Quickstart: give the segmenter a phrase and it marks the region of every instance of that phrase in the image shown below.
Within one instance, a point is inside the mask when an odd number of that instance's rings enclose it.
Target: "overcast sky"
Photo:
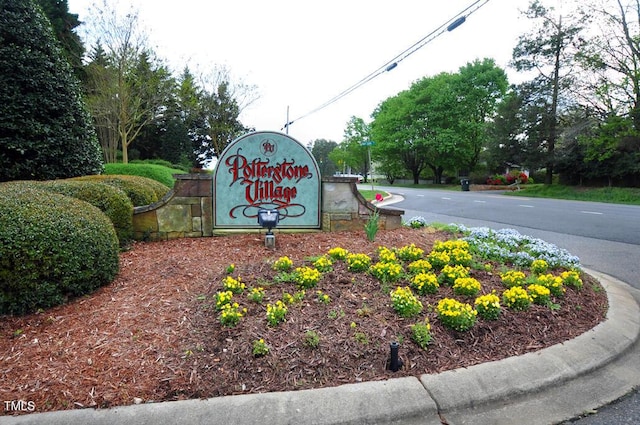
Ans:
[[[287,107],[290,120],[295,120],[288,133],[304,144],[319,138],[341,142],[345,126],[352,115],[369,122],[371,113],[381,101],[409,87],[413,81],[445,71],[454,72],[467,63],[488,57],[507,70],[511,82],[516,82],[518,76],[507,67],[518,36],[525,31],[528,22],[519,12],[527,8],[529,0],[491,0],[469,15],[466,22],[453,31],[444,33],[401,61],[395,69],[381,74],[340,100],[319,111],[299,119],[373,72],[476,2],[472,0],[399,0],[394,2],[377,0],[224,0],[117,0],[106,0],[111,4],[137,9],[143,25],[157,54],[167,62],[177,76],[186,64],[200,71],[223,65],[229,69],[233,79],[257,86],[259,99],[241,114],[242,123],[260,130],[280,130],[287,121]],[[83,20],[93,0],[68,0],[69,10]]]

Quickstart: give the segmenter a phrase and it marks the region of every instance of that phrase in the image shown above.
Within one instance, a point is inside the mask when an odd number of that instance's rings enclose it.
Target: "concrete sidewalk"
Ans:
[[[15,417],[0,417],[0,424],[101,425],[126,423],[130,425],[211,424],[415,424],[451,425],[551,424],[567,420],[611,402],[640,385],[640,291],[608,276],[586,270],[601,281],[607,292],[610,305],[606,320],[590,331],[570,341],[533,353],[438,374],[345,385],[339,387],[289,392],[242,395],[207,399],[145,404],[99,410],[85,409],[33,414]]]

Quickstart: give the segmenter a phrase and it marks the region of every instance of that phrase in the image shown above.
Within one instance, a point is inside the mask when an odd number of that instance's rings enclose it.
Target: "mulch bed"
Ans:
[[[405,320],[395,313],[378,280],[366,274],[347,272],[343,263],[336,263],[333,272],[325,273],[317,287],[307,291],[303,301],[289,306],[286,322],[272,328],[265,320],[266,305],[298,290],[290,283],[273,283],[276,273],[269,265],[280,256],[289,256],[296,267],[309,264],[309,259],[338,246],[353,252],[370,254],[375,260],[377,246],[400,247],[413,243],[428,252],[435,240],[447,240],[450,235],[435,231],[404,229],[379,232],[375,242],[368,242],[362,232],[278,234],[276,250],[265,249],[263,237],[255,234],[137,244],[121,255],[121,272],[114,282],[91,295],[47,311],[21,317],[3,317],[0,326],[0,397],[4,400],[34,401],[36,411],[92,407],[109,407],[136,403],[315,388],[439,372],[523,354],[566,341],[594,327],[605,317],[607,306],[606,294],[594,278],[583,274],[584,288],[580,291],[568,288],[557,310],[535,305],[523,313],[504,310],[498,321],[480,321],[468,332],[454,332],[440,325],[434,310],[439,299],[453,296],[450,288],[442,285],[437,295],[419,297],[425,307],[420,316]],[[222,327],[214,307],[214,294],[221,289],[227,268],[231,263],[247,287],[263,286],[267,295],[261,305],[248,301],[245,295],[235,296],[248,311],[235,328]],[[434,338],[426,351],[411,341],[410,325],[429,318]],[[472,275],[482,283],[484,293],[503,290],[497,264],[492,272],[472,270]],[[405,366],[395,373],[386,369],[391,341],[400,341],[400,356]],[[263,338],[270,350],[266,356],[253,357],[252,343]],[[317,349],[304,344],[306,331],[315,331],[320,337]],[[316,299],[316,289],[330,296],[331,302],[325,305]],[[472,303],[473,298],[454,297]]]

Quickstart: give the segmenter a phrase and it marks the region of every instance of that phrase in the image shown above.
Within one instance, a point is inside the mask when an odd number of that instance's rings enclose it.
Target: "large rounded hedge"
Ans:
[[[76,181],[75,180],[59,180],[42,182],[39,187],[44,190],[57,193],[79,199],[87,202],[101,210],[111,221],[114,227],[121,246],[127,246],[133,239],[133,204],[124,191],[114,186],[90,181]]]
[[[134,207],[149,205],[161,199],[170,189],[157,181],[147,178],[138,176],[122,175],[92,175],[73,178],[73,180],[101,182],[100,183],[111,185],[124,191],[132,202]]]
[[[1,184],[0,189],[0,314],[22,314],[64,303],[68,298],[87,294],[112,281],[119,271],[119,251],[118,240],[112,223],[99,209],[83,201],[62,195],[11,184]]]
[[[28,189],[42,190],[68,196],[87,202],[101,210],[111,221],[115,229],[121,247],[126,247],[133,239],[133,204],[125,192],[112,185],[89,181],[81,181],[73,179],[62,179],[64,180],[36,181],[31,180],[6,182],[3,184]]]
[[[171,189],[174,186],[168,186],[154,179],[142,176],[136,176],[130,175],[126,176],[120,175],[120,177],[125,177],[133,181],[140,182],[149,187],[153,190],[159,200],[163,198]]]
[[[75,177],[73,180],[88,181],[98,182],[110,185],[118,188],[125,192],[135,207],[139,207],[152,204],[163,198],[162,197],[171,189],[159,182],[146,177],[124,175],[124,174],[100,174],[102,175]]]

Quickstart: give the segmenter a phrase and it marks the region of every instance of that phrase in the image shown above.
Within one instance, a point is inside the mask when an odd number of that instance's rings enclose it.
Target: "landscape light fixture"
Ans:
[[[388,367],[389,370],[396,372],[404,365],[398,354],[400,344],[394,341],[390,343],[390,357]]]
[[[271,230],[276,227],[279,221],[279,213],[277,209],[265,209],[261,208],[258,212],[257,219],[260,226],[267,229],[267,232],[265,236],[265,247],[270,248],[275,248],[275,236]]]

